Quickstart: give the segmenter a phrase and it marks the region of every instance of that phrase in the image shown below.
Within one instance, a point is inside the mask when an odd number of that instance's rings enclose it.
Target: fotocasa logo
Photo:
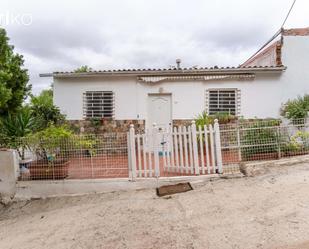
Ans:
[[[11,25],[21,25],[28,26],[32,24],[32,14],[26,13],[19,14],[15,13],[12,13],[8,11],[4,13],[0,13],[0,25],[4,26]]]

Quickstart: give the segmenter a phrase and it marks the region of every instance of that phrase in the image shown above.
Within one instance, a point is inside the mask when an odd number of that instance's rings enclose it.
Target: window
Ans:
[[[212,115],[218,113],[227,113],[233,115],[240,115],[240,90],[234,89],[210,89],[206,91],[206,105],[208,114]]]
[[[84,100],[84,118],[113,118],[114,112],[114,93],[111,91],[88,91],[83,94]]]

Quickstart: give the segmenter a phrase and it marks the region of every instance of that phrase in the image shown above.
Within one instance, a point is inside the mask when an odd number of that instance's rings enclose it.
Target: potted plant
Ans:
[[[63,126],[57,127],[51,124],[49,127],[32,135],[29,139],[31,146],[32,151],[35,153],[37,160],[30,163],[29,167],[31,179],[37,180],[38,179],[63,179],[68,176],[69,158],[69,150],[67,149],[71,142],[70,138],[71,139],[73,135],[71,131],[67,127]]]

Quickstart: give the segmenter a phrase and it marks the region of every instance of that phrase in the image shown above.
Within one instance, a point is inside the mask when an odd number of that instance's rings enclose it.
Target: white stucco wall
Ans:
[[[309,36],[285,36],[282,51],[282,60],[287,69],[284,73],[257,73],[255,80],[239,81],[226,81],[228,80],[199,82],[200,81],[166,82],[154,84],[144,83],[138,83],[135,77],[103,78],[104,77],[86,78],[54,79],[54,102],[70,120],[77,120],[83,118],[83,92],[87,91],[104,90],[110,90],[114,92],[115,96],[115,119],[121,120],[126,119],[147,119],[147,97],[149,93],[158,93],[160,88],[163,92],[172,94],[172,113],[173,119],[190,119],[205,109],[205,92],[207,88],[237,88],[241,90],[241,115],[247,118],[255,118],[278,117],[281,104],[290,98],[294,98],[305,93],[309,93]]]
[[[54,102],[67,117],[70,120],[78,120],[83,118],[83,93],[87,91],[113,91],[115,99],[115,119],[136,119],[136,103],[137,99],[136,82],[134,77],[132,78],[100,78],[94,77],[96,78],[81,78],[54,80]]]

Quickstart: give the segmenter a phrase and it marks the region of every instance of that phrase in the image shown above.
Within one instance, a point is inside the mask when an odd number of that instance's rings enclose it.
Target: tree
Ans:
[[[43,90],[38,96],[33,96],[31,97],[30,106],[32,112],[32,116],[41,123],[41,128],[43,129],[49,126],[50,123],[56,124],[54,125],[60,124],[65,120],[65,116],[61,113],[58,107],[53,104],[53,92],[52,88],[47,90]]]
[[[17,109],[22,106],[23,101],[27,97],[30,92],[31,88],[31,84],[28,84],[29,78],[27,70],[23,68],[24,61],[23,56],[13,52],[14,47],[8,44],[9,38],[8,38],[4,29],[0,28],[0,115],[6,115],[10,112],[16,112]]]
[[[83,66],[82,66],[78,68],[75,70],[73,71],[76,73],[82,73],[91,72],[92,70],[92,68],[86,65],[85,65]]]

